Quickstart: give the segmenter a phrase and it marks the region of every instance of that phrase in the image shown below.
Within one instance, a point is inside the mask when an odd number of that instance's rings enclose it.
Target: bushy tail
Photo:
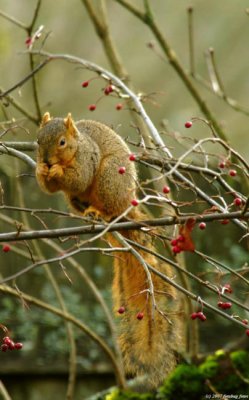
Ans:
[[[123,354],[126,371],[133,376],[143,375],[147,375],[148,379],[148,387],[156,387],[174,367],[176,362],[175,349],[179,350],[180,344],[181,322],[182,318],[179,314],[179,296],[174,287],[164,281],[152,272],[151,276],[154,288],[154,294],[156,305],[156,310],[153,306],[152,297],[149,293],[149,286],[146,274],[144,268],[141,263],[133,254],[120,252],[116,254],[114,265],[113,296],[114,303],[114,307],[116,314],[120,309],[119,340],[121,349]],[[123,236],[148,248],[154,250],[152,242],[152,237],[140,230],[122,232]],[[146,263],[152,266],[169,277],[172,275],[169,266],[160,262],[155,256],[141,250],[137,249]],[[145,219],[145,216],[136,210],[131,218],[137,220]],[[116,246],[120,246],[113,237],[110,241]]]

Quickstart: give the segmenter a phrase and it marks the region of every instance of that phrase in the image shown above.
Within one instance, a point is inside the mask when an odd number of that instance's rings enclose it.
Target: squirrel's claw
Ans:
[[[90,206],[84,211],[83,216],[93,216],[94,219],[98,219],[103,218],[103,215],[101,211],[97,209],[93,206]]]

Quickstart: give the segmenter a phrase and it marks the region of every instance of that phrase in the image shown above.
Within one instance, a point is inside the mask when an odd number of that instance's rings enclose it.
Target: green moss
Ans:
[[[155,398],[155,396],[153,394],[149,393],[137,393],[130,391],[124,391],[114,390],[113,392],[105,396],[104,400],[154,400]]]
[[[199,366],[183,364],[177,366],[175,370],[168,376],[163,385],[159,388],[155,394],[146,393],[142,394],[129,391],[114,391],[103,398],[103,400],[171,400],[182,399],[195,400],[206,399],[205,394],[216,394],[212,391],[222,394],[235,395],[249,395],[249,353],[245,351],[235,351],[230,354],[218,349],[214,354],[208,356]]]
[[[235,368],[239,370],[239,371],[244,377],[249,378],[249,353],[243,350],[237,350],[239,351],[235,351],[230,354],[230,358]]]
[[[205,379],[203,374],[197,366],[191,365],[179,365],[169,376],[162,387],[159,390],[157,399],[163,399],[172,400],[179,399],[200,400],[201,396],[203,393],[204,381]]]
[[[200,371],[201,371],[206,378],[210,379],[216,375],[219,369],[219,365],[217,361],[213,360],[207,360],[199,366]]]
[[[236,373],[236,368],[242,373],[248,370],[249,360],[249,356],[247,352],[243,351],[238,351],[234,352],[230,355],[224,352],[215,352],[215,354],[207,357],[205,361],[199,367],[202,372],[206,378],[210,380],[211,385],[215,388],[216,391],[220,393],[233,394],[248,394],[249,387],[245,381]]]

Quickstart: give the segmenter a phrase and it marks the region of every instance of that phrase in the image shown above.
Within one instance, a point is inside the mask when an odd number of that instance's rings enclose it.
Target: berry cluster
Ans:
[[[230,302],[225,302],[219,301],[217,304],[219,308],[226,309],[230,309],[232,307],[232,303]]]
[[[107,95],[108,95],[114,91],[112,90],[114,90],[112,85],[108,85],[104,90],[104,94]]]
[[[229,160],[224,160],[226,161],[221,161],[218,165],[220,169],[224,169],[228,167],[230,163]],[[228,173],[231,177],[235,177],[237,175],[237,171],[233,169],[230,169],[228,172]]]
[[[224,293],[224,292],[229,293],[231,294],[233,291],[231,285],[228,283],[226,283],[222,288],[221,292]]]
[[[144,317],[144,313],[142,312],[138,312],[136,316],[137,320],[142,320]],[[124,312],[126,311],[124,306],[122,306],[116,311],[120,314],[126,313]]]
[[[205,315],[202,311],[197,311],[199,312],[195,312],[191,314],[191,318],[192,320],[199,319],[204,322],[205,320],[206,322],[207,317]]]
[[[93,112],[94,111],[96,110],[97,104],[103,97],[107,96],[113,92],[115,91],[115,86],[111,85],[113,84],[109,84],[104,88],[103,93],[104,91],[104,96],[99,97],[96,102],[95,104],[91,104],[88,106],[88,110]],[[81,87],[83,88],[87,88],[92,80],[97,79],[99,78],[97,77],[90,79],[81,83]],[[123,109],[123,104],[121,103],[117,103],[115,107],[118,111]]]
[[[227,293],[231,294],[233,291],[231,286],[230,283],[227,283],[222,286],[220,291],[219,292],[219,296],[225,293]],[[219,299],[218,303],[217,304],[218,307],[225,310],[226,309],[230,309],[232,307],[232,303],[230,302],[224,302]]]
[[[185,239],[183,235],[179,235],[177,238],[173,239],[172,239],[170,243],[171,243],[173,253],[175,254],[179,254],[182,250],[179,245],[179,243],[181,243],[185,241]]]
[[[6,352],[8,350],[18,350],[22,349],[23,345],[22,343],[18,342],[15,343],[14,341],[9,338],[11,337],[5,336],[2,341],[1,350],[2,352]]]

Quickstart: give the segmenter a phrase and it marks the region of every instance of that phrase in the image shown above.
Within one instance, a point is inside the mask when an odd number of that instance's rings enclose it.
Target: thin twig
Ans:
[[[0,94],[0,99],[3,98],[16,89],[22,86],[23,85],[30,79],[40,70],[50,61],[49,58],[46,58],[45,60],[41,62],[41,63],[31,70],[31,72],[29,73],[22,79],[10,88],[7,90],[1,93]]]
[[[22,22],[11,16],[0,10],[0,16],[1,16],[7,20],[11,22],[15,25],[26,31],[27,31],[28,26]]]
[[[102,338],[81,321],[76,318],[72,315],[46,303],[38,299],[33,296],[28,295],[22,292],[23,299],[28,303],[36,305],[38,307],[48,311],[70,322],[81,330],[89,336],[92,340],[98,344],[105,353],[112,364],[119,387],[123,387],[123,383],[120,378],[120,367],[116,360],[114,353],[112,351]],[[6,285],[0,285],[0,292],[16,297],[19,297],[19,293],[15,290]]]
[[[153,17],[151,13],[151,18],[147,18],[147,14],[139,11],[136,7],[126,0],[117,0],[115,1],[123,6],[136,16],[147,25],[151,30],[155,36],[168,59],[171,65],[174,69],[187,88],[189,92],[196,101],[200,108],[203,113],[206,117],[212,124],[219,137],[226,141],[226,136],[224,131],[209,108],[204,100],[198,91],[192,83],[187,73],[178,59],[175,52],[171,47],[156,23],[154,16]]]
[[[195,68],[194,49],[194,43],[193,24],[193,8],[194,7],[190,6],[187,8],[188,16],[188,30],[189,48],[189,53],[190,73],[193,77],[195,74]]]

